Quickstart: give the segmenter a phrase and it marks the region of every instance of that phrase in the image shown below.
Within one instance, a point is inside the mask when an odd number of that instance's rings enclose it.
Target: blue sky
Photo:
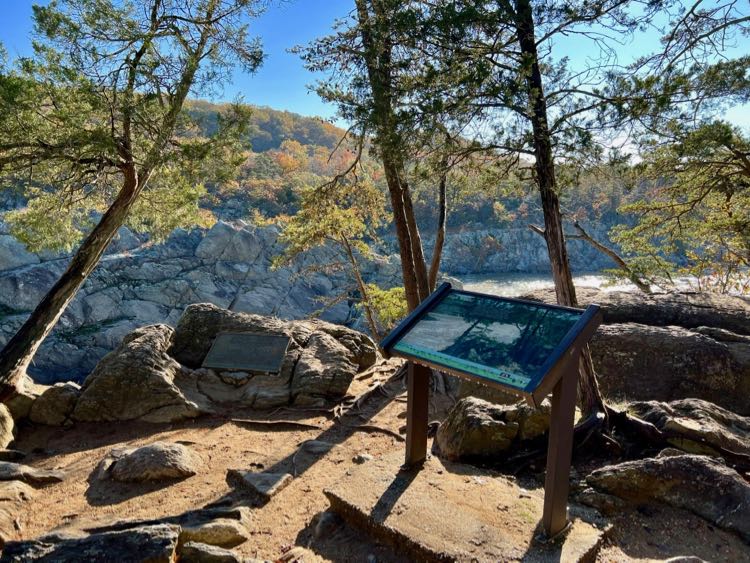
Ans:
[[[249,76],[238,72],[217,99],[221,101],[232,100],[239,95],[248,103],[268,106],[307,115],[333,118],[335,111],[334,107],[324,104],[308,87],[316,78],[304,68],[298,56],[287,52],[293,46],[308,43],[317,37],[328,34],[335,20],[347,15],[353,6],[353,0],[279,0],[258,20],[251,25],[254,34],[262,38],[267,57],[263,66],[255,75]],[[0,39],[12,57],[29,53],[32,27],[32,3],[46,3],[46,0],[0,0]],[[594,54],[582,52],[581,43],[574,37],[557,44],[556,56],[568,55],[573,65],[579,67],[585,65],[586,57]],[[621,53],[625,58],[641,54],[658,47],[658,35],[654,34],[639,35],[635,41],[622,46]],[[746,129],[750,129],[750,108],[744,106],[730,110],[724,117]],[[745,47],[740,45],[730,51],[737,52]]]
[[[220,100],[232,100],[239,94],[249,103],[288,110],[305,115],[331,117],[335,111],[333,107],[325,104],[313,93],[309,92],[307,86],[314,82],[315,77],[305,70],[298,56],[286,51],[297,44],[306,44],[317,37],[327,34],[335,20],[348,14],[353,4],[352,0],[285,0],[269,10],[258,20],[250,25],[255,36],[261,36],[267,56],[262,68],[253,76],[236,73],[231,84],[226,86]],[[37,3],[47,3],[42,0],[0,0],[0,40],[8,51],[11,58],[30,53],[30,35],[33,29],[32,16],[32,4]]]

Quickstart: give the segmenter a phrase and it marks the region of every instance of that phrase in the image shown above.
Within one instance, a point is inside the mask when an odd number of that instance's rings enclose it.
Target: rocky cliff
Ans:
[[[241,222],[234,223],[218,222],[211,230],[177,231],[163,244],[148,245],[123,227],[108,253],[63,316],[54,332],[43,345],[29,371],[37,381],[45,383],[67,380],[82,380],[105,354],[119,345],[125,335],[140,326],[156,323],[174,324],[189,304],[207,302],[235,311],[277,316],[286,319],[304,318],[323,308],[326,300],[350,290],[350,282],[344,272],[305,274],[306,267],[335,263],[336,255],[326,248],[311,251],[288,267],[272,269],[272,260],[281,250],[278,227],[272,226],[258,227]],[[31,254],[9,234],[0,231],[0,346],[14,333],[66,267],[69,257],[49,254]],[[400,269],[395,259],[376,257],[363,265],[365,277],[387,286],[397,283]],[[334,323],[357,324],[354,302],[343,300],[322,312],[320,318]]]

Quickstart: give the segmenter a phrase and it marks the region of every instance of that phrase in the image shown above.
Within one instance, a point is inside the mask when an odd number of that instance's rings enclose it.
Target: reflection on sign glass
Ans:
[[[581,316],[581,312],[451,291],[419,320],[392,348],[396,351],[440,365],[477,375],[522,390],[534,379],[550,355]]]

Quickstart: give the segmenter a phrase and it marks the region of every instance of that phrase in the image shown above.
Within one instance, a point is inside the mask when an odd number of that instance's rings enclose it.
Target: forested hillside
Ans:
[[[345,130],[321,118],[303,116],[290,112],[251,105],[247,131],[243,136],[244,161],[236,178],[221,185],[209,185],[209,193],[201,204],[225,219],[267,218],[271,219],[294,214],[298,209],[303,189],[320,187],[346,168],[356,156],[352,146],[340,142],[345,136]],[[531,182],[517,181],[510,183],[505,178],[464,172],[451,178],[447,190],[449,230],[458,231],[521,227],[540,220],[541,214],[538,201]],[[598,170],[578,178],[563,189],[562,196],[567,217],[594,226],[595,230],[603,233],[624,218],[616,209],[643,190],[626,189],[623,181],[616,178],[613,170]],[[415,194],[416,211],[429,234],[437,224],[437,212],[434,200],[434,190],[439,179],[419,170],[419,184]],[[194,99],[189,105],[189,112],[200,128],[200,134],[208,137],[216,133],[218,115],[229,110],[229,106]],[[361,164],[380,189],[385,190],[385,185],[377,163],[365,152]]]

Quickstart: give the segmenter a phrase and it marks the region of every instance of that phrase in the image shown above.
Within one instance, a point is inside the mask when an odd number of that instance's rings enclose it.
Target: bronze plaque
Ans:
[[[202,364],[203,367],[208,368],[268,373],[279,373],[290,341],[288,336],[264,334],[240,333],[222,333],[217,336]]]

